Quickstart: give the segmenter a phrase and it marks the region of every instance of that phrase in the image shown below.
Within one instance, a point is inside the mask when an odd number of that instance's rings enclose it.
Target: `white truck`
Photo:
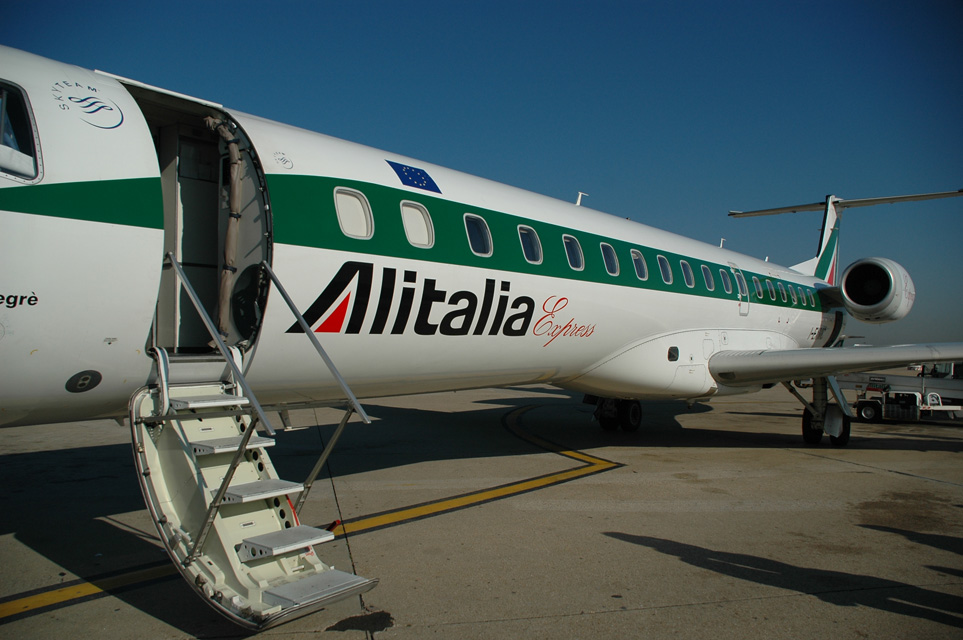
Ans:
[[[856,390],[854,409],[857,419],[867,422],[880,422],[883,418],[906,422],[937,418],[948,419],[963,419],[963,362],[927,365],[923,365],[917,375],[894,375],[886,372],[847,374],[837,376],[840,388]]]

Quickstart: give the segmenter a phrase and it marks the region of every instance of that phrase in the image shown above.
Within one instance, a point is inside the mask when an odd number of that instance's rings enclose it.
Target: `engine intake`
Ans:
[[[900,264],[885,258],[866,258],[851,264],[843,273],[840,287],[845,307],[852,317],[864,322],[873,323],[885,323],[901,319],[908,314],[915,300],[915,287],[909,274]]]

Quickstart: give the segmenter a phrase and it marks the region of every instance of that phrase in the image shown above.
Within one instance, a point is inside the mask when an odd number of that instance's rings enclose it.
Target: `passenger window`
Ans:
[[[357,191],[340,187],[335,190],[334,197],[339,224],[343,233],[349,237],[360,239],[370,239],[373,234],[373,219],[370,206],[365,196]]]
[[[807,306],[806,297],[805,292],[801,286],[799,289],[799,293],[801,301],[801,305],[803,306]]]
[[[31,121],[26,103],[21,91],[10,85],[0,83],[0,170],[18,177],[32,179],[38,176],[38,167],[36,159],[36,150]]]
[[[770,279],[766,279],[766,283],[770,296],[771,300],[776,301],[776,294],[774,286]]]
[[[582,251],[579,242],[575,237],[568,235],[564,235],[563,240],[570,267],[575,270],[580,270],[584,269],[584,260]]]
[[[433,246],[433,227],[430,215],[426,208],[420,204],[409,201],[403,201],[400,206],[405,233],[410,244],[416,247],[429,248]]]
[[[732,286],[730,277],[728,273],[725,269],[720,269],[719,271],[725,293],[730,295],[732,292]]]
[[[526,226],[518,226],[519,237],[523,251],[524,256],[527,261],[534,264],[540,264],[542,261],[542,250],[538,236],[534,229]]]
[[[810,303],[811,306],[815,307],[816,305],[813,294],[812,290],[808,290],[808,295]]]
[[[606,243],[601,243],[600,246],[606,270],[611,276],[617,276],[620,271],[618,259],[615,251],[613,247]]]
[[[492,240],[489,228],[485,220],[476,215],[466,213],[464,217],[466,230],[471,250],[478,256],[487,257],[491,256],[493,252]]]
[[[708,266],[702,264],[701,269],[705,285],[708,291],[713,291],[715,287],[714,280],[712,275],[711,270]]]
[[[794,306],[795,305],[799,302],[798,301],[796,291],[792,285],[788,286],[788,290],[792,300]]]
[[[672,284],[673,280],[673,276],[670,265],[667,258],[661,255],[658,255],[657,258],[660,268],[661,273],[663,280],[666,284]]]
[[[787,302],[787,295],[786,290],[784,286],[781,282],[777,283],[777,284],[780,294],[782,302]]]
[[[639,279],[644,281],[648,279],[647,266],[644,257],[640,251],[632,249],[631,251],[631,255],[636,274]]]
[[[680,263],[682,270],[685,283],[688,288],[693,288],[695,284],[694,279],[694,275],[691,267],[687,261],[682,260]]]
[[[755,291],[757,298],[762,299],[763,295],[763,291],[761,283],[758,277],[754,276],[753,275],[752,279],[754,286]]]

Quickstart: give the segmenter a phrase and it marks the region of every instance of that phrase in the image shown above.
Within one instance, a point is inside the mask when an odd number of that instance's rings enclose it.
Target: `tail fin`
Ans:
[[[814,276],[826,282],[831,286],[835,286],[838,273],[839,233],[839,228],[841,217],[837,211],[836,204],[841,201],[833,195],[826,196],[823,224],[816,256],[808,261],[792,266],[793,270],[808,275]]]

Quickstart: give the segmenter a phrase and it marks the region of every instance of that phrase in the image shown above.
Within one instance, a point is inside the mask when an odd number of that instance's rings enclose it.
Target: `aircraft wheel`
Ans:
[[[839,447],[847,445],[850,439],[851,429],[851,419],[847,416],[843,416],[843,425],[842,430],[839,436],[830,436],[830,440],[832,445]]]
[[[640,428],[642,421],[642,411],[640,402],[637,400],[620,400],[618,409],[619,417],[619,423],[622,429],[627,432],[634,432]]]
[[[811,428],[813,415],[808,410],[804,410],[802,420],[802,435],[803,439],[806,444],[815,445],[820,443],[823,435],[823,430]]]
[[[607,431],[613,431],[618,429],[620,425],[620,403],[614,399],[607,398],[599,399],[595,413],[595,417],[602,428]]]

